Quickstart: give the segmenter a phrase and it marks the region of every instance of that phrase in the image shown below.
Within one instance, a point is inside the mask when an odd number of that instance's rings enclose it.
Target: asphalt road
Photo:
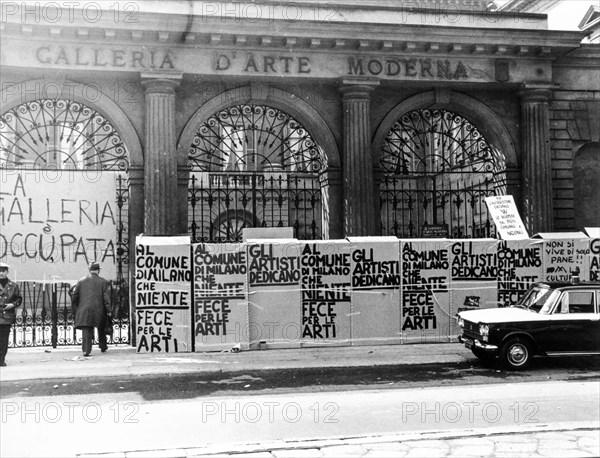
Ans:
[[[131,393],[134,397],[147,401],[189,399],[210,396],[297,392],[321,392],[345,390],[386,389],[504,383],[536,382],[543,381],[600,381],[600,357],[537,358],[527,372],[510,372],[499,367],[497,363],[487,364],[476,359],[457,363],[396,365],[350,368],[329,368],[285,369],[274,371],[253,370],[236,373],[211,373],[125,377],[100,377],[54,380],[50,379],[4,382],[0,383],[0,392],[3,399],[15,397],[23,398],[80,395],[109,395],[113,393]]]
[[[578,422],[597,422],[600,415],[600,384],[596,381],[560,381],[550,380],[518,383],[502,381],[485,385],[452,383],[448,386],[385,387],[332,391],[304,390],[300,393],[288,388],[281,392],[256,389],[243,395],[239,390],[259,385],[259,381],[249,375],[237,377],[231,375],[217,383],[236,387],[225,395],[200,396],[154,400],[144,396],[145,391],[135,393],[124,380],[117,391],[92,394],[67,394],[62,391],[69,383],[53,388],[55,396],[30,396],[28,390],[10,397],[2,396],[2,439],[0,450],[2,456],[69,456],[104,453],[177,449],[212,446],[227,447],[243,444],[269,443],[286,440],[303,441],[396,434],[409,432],[476,431],[484,435],[489,428],[508,428],[518,432],[533,430],[540,425],[568,425]],[[188,384],[200,387],[213,381],[188,379]],[[159,388],[165,391],[179,391],[179,384]],[[103,386],[102,382],[88,382],[92,386]],[[155,451],[143,456],[155,456]],[[140,386],[149,381],[139,380]],[[187,394],[197,391],[189,388]]]

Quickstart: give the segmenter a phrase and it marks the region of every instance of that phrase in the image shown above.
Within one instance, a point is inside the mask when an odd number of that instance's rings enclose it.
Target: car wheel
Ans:
[[[479,359],[483,360],[484,361],[490,361],[494,359],[495,355],[491,354],[480,349],[475,347],[471,349],[473,354]]]
[[[511,370],[524,370],[530,365],[532,356],[531,349],[531,345],[525,340],[521,338],[515,338],[506,342],[503,346],[501,352],[502,361],[506,367]]]

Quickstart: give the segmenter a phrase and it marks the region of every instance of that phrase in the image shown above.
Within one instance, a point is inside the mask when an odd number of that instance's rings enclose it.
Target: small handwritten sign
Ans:
[[[503,240],[521,240],[529,238],[527,231],[524,226],[515,204],[512,196],[498,196],[486,197],[485,201],[500,236]]]
[[[424,225],[422,229],[422,238],[447,238],[449,234],[448,227],[446,224],[437,224],[433,225],[432,224],[428,225]]]

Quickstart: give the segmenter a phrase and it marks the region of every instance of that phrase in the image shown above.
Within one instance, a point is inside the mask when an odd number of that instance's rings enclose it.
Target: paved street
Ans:
[[[96,351],[91,359],[79,358],[79,349],[10,349],[8,358],[9,366],[0,370],[2,403],[2,436],[19,440],[2,440],[1,456],[199,456],[204,455],[293,456],[599,456],[600,359],[588,358],[539,359],[526,373],[507,372],[494,365],[483,365],[459,344],[424,344],[414,345],[275,350],[234,353],[138,354],[130,348],[112,348],[104,355]],[[99,431],[111,440],[93,441],[88,439]],[[24,431],[36,441],[23,441]]]
[[[564,431],[548,428],[540,432],[516,433],[505,433],[501,432],[482,434],[465,432],[459,437],[450,437],[444,434],[401,435],[306,442],[290,442],[283,444],[264,444],[253,447],[242,447],[223,453],[216,449],[176,449],[147,452],[133,452],[121,454],[111,454],[110,457],[136,458],[149,457],[159,457],[238,456],[260,458],[325,457],[348,456],[381,457],[511,457],[596,457],[600,455],[598,430],[584,428]],[[98,454],[87,456],[99,458]],[[100,455],[106,458],[110,455]]]

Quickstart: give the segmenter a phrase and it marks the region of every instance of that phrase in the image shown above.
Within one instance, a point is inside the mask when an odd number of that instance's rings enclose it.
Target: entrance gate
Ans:
[[[398,120],[386,136],[380,161],[380,168],[383,173],[380,188],[381,218],[382,234],[406,238],[421,237],[429,233],[455,238],[482,238],[495,236],[495,227],[490,219],[484,199],[489,196],[506,194],[505,165],[503,155],[490,146],[479,130],[464,118],[450,111],[422,109],[407,113]]]
[[[189,160],[192,170],[188,193],[190,231],[193,242],[238,242],[242,240],[242,229],[249,227],[294,227],[294,237],[300,239],[322,239],[323,224],[322,188],[326,185],[325,161],[322,150],[313,140],[305,128],[289,115],[271,107],[259,105],[239,105],[219,111],[199,126],[189,152]]]

